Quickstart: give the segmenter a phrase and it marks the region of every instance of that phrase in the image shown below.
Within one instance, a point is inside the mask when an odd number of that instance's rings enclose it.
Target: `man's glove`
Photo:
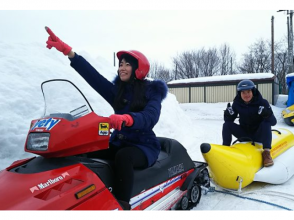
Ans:
[[[230,104],[229,102],[227,105],[226,111],[225,109],[224,114],[224,119],[225,121],[230,120],[235,120],[236,116],[236,115],[233,109]]]
[[[72,49],[72,47],[71,47],[62,41],[54,34],[50,28],[46,27],[45,28],[47,32],[50,36],[48,37],[47,44],[47,48],[52,49],[50,48],[54,47],[59,51],[63,53],[64,55],[68,55]]]
[[[270,106],[267,108],[263,106],[259,106],[258,113],[258,114],[264,118],[268,118],[269,117],[273,114],[272,110]]]
[[[116,129],[120,131],[123,124],[124,122],[124,126],[132,126],[133,124],[133,119],[129,114],[117,115],[119,114],[114,114],[109,116],[110,120],[110,127]]]

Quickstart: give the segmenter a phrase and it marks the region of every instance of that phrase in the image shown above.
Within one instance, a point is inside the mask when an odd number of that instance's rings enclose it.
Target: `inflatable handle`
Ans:
[[[242,138],[238,138],[238,139],[234,141],[232,145],[234,145],[237,141],[242,142],[246,141],[250,141],[253,143],[251,143],[254,147],[255,145],[255,144],[253,140],[249,137],[240,137]]]
[[[281,135],[281,132],[279,130],[273,129],[270,131],[275,131],[279,134]]]

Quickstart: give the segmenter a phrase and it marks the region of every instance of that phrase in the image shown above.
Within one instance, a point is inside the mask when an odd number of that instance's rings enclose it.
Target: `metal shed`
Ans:
[[[277,99],[279,94],[279,85],[277,79],[274,74],[270,73],[254,73],[252,74],[242,74],[219,76],[206,77],[186,79],[172,81],[168,83],[169,92],[175,95],[179,103],[207,103],[228,102],[232,102],[232,101],[236,95],[236,89],[239,82],[244,79],[249,79],[253,81],[260,92],[264,98],[268,100],[270,104],[276,104]]]

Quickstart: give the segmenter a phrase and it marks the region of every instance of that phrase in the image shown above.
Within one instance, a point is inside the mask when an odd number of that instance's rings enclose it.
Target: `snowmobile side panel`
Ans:
[[[182,174],[165,181],[160,184],[145,191],[131,198],[130,204],[131,204],[132,209],[139,210],[143,210],[150,206],[151,205],[158,202],[159,200],[167,195],[172,191],[176,189],[180,190],[180,187],[183,183],[188,175],[189,175],[193,172],[193,168],[192,170],[186,172]],[[179,199],[180,198],[174,197],[173,199],[168,202],[172,205],[175,204]]]
[[[1,172],[0,184],[1,186],[0,210],[65,210],[75,206],[77,203],[81,203],[93,195],[98,193],[105,189],[105,186],[97,176],[97,175],[81,164],[78,164],[70,166],[39,173],[28,174],[24,174],[6,171]],[[95,184],[95,189],[78,200],[74,195],[92,184]]]
[[[109,191],[109,190],[105,188],[97,194],[93,195],[93,196],[74,207],[72,207],[72,210],[123,210],[119,203]]]

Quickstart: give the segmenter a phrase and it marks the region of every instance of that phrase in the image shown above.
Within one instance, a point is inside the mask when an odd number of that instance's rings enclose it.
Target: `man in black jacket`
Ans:
[[[223,145],[230,146],[232,139],[233,134],[236,138],[247,137],[251,138],[254,141],[262,143],[264,150],[262,154],[264,167],[272,166],[274,163],[270,154],[272,137],[271,126],[274,126],[277,122],[272,110],[267,100],[264,99],[251,80],[242,80],[237,87],[237,94],[231,107],[229,102],[226,109],[224,112],[224,121],[222,133],[223,141]],[[234,121],[239,114],[239,124],[234,123]]]

